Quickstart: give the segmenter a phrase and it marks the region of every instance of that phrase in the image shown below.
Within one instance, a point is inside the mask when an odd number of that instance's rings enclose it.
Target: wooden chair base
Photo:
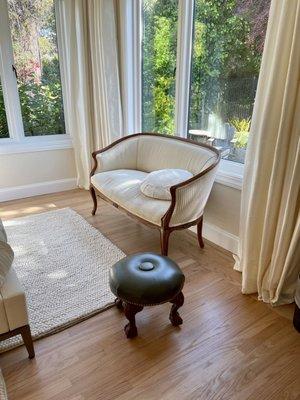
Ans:
[[[124,310],[125,315],[129,322],[125,325],[124,330],[127,338],[131,339],[137,336],[138,334],[135,318],[137,313],[143,310],[144,306],[140,305],[136,305],[126,302],[119,298],[116,298],[115,301],[116,307],[121,310]],[[173,326],[177,326],[182,325],[183,321],[178,312],[178,310],[184,303],[184,296],[181,291],[175,298],[170,301],[172,305],[170,313],[169,318]]]
[[[0,335],[0,341],[13,337],[17,335],[21,335],[25,346],[28,352],[29,358],[30,359],[34,358],[35,354],[33,342],[31,334],[30,326],[28,325],[24,325],[26,326],[21,327]]]

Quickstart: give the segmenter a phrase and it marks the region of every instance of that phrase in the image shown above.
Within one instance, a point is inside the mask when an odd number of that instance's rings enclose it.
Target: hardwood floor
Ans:
[[[180,312],[185,324],[175,329],[168,321],[169,304],[146,308],[136,316],[140,336],[130,341],[125,338],[123,330],[126,318],[115,307],[62,332],[35,342],[36,358],[28,361],[26,350],[22,347],[0,355],[0,363],[6,383],[10,400],[112,400],[134,400],[229,399],[233,400],[246,399],[257,400],[300,399],[300,335],[293,329],[291,321],[293,305],[273,309],[256,300],[255,296],[243,296],[240,291],[240,274],[232,269],[233,263],[231,254],[207,242],[203,250],[198,247],[196,235],[188,231],[174,232],[170,240],[170,257],[179,263],[186,276],[185,303]],[[96,216],[90,216],[92,205],[88,192],[75,190],[66,192],[4,203],[0,206],[2,219],[8,219],[65,207],[71,207],[84,217],[127,254],[139,251],[159,251],[159,232],[135,222],[109,205],[100,201]]]

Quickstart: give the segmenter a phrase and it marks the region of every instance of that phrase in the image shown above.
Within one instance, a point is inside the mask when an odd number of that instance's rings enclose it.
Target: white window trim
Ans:
[[[39,136],[25,137],[19,141],[9,138],[1,139],[0,144],[0,155],[10,154],[25,153],[29,153],[41,151],[48,151],[53,150],[68,149],[73,148],[73,143],[70,135],[64,134],[60,134],[56,135],[49,135]]]
[[[215,181],[220,184],[240,190],[242,189],[243,182],[244,168],[244,164],[239,163],[227,160],[221,159],[218,171],[217,172],[216,179]]]
[[[72,140],[69,134],[52,134],[28,137],[24,136],[23,124],[19,97],[16,78],[12,68],[14,63],[12,45],[9,26],[8,11],[6,0],[0,0],[0,67],[1,83],[3,90],[6,114],[10,137],[0,139],[0,154],[12,154],[19,153],[72,148]]]

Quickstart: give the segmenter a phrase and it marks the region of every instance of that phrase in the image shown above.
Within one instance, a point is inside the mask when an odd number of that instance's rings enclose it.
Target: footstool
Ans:
[[[115,264],[110,271],[109,281],[111,290],[116,297],[115,302],[119,309],[124,309],[125,315],[129,322],[124,328],[127,338],[132,338],[137,336],[137,329],[135,321],[135,315],[139,312],[143,310],[144,306],[153,306],[169,302],[173,304],[170,312],[169,319],[174,326],[181,325],[183,321],[178,312],[179,307],[183,306],[184,300],[182,290],[184,283],[185,277],[178,265],[168,257],[153,253],[138,253],[124,258]]]

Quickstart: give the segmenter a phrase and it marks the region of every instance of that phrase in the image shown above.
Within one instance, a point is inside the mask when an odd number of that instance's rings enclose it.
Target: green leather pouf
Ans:
[[[173,325],[177,326],[182,324],[182,320],[177,311],[183,304],[184,298],[182,293],[185,277],[178,265],[168,257],[153,253],[139,253],[124,258],[118,262],[111,268],[109,280],[111,291],[116,295],[116,305],[120,308],[124,309],[125,314],[129,322],[125,327],[125,332],[128,338],[136,337],[137,333],[137,329],[135,323],[135,314],[143,309],[144,306],[151,306],[169,302],[173,303],[170,314],[170,319]]]

